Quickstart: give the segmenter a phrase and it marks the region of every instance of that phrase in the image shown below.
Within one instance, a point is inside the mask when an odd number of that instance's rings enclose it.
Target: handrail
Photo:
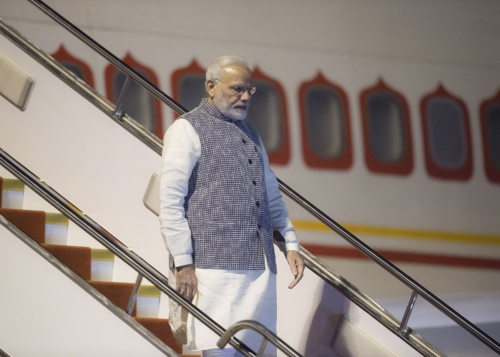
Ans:
[[[257,355],[257,357],[263,356],[267,343],[269,342],[273,343],[276,347],[286,354],[291,357],[304,357],[298,353],[265,326],[255,321],[249,320],[244,320],[234,324],[228,328],[226,332],[219,340],[217,345],[220,349],[224,348],[232,336],[233,336],[239,331],[245,329],[250,329],[255,331],[266,337],[264,337],[263,341]]]
[[[0,164],[54,207],[62,213],[109,250],[163,292],[218,335],[221,336],[226,332],[223,328],[199,309],[184,298],[174,289],[168,285],[168,279],[124,244],[107,231],[43,181],[18,162],[0,147]],[[229,344],[248,357],[252,357],[256,356],[255,352],[250,349],[244,344],[233,336],[229,341]]]
[[[292,189],[282,181],[278,179],[281,191],[305,209],[328,227],[350,243],[365,255],[403,283],[412,289],[413,292],[416,292],[439,310],[497,353],[500,353],[500,344],[494,340],[461,315],[398,268],[384,258],[324,213],[323,212]],[[410,299],[410,305],[416,296],[413,293]]]
[[[412,295],[408,306],[410,306],[415,297],[413,291],[420,295],[435,307],[494,351],[500,354],[500,344],[494,340],[473,324],[391,263],[385,259],[364,243],[292,189],[282,181],[278,179],[280,190],[288,196],[359,250],[365,255],[406,285],[412,289]],[[92,39],[40,0],[28,0],[54,20],[112,63],[157,98],[161,100],[179,114],[184,114],[186,110],[167,95],[113,55]],[[408,314],[407,319],[412,309],[407,309]],[[161,154],[161,148],[155,150]]]
[[[165,103],[179,114],[185,113],[186,109],[176,102],[170,97],[118,58],[67,20],[42,1],[38,0],[28,0],[46,14],[63,27],[106,59],[128,76],[151,93],[153,95]]]

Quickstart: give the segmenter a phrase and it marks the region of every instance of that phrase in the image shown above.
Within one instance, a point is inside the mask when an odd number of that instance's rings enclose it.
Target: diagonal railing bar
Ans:
[[[81,228],[154,285],[218,335],[221,336],[226,332],[223,328],[199,309],[181,296],[177,291],[168,285],[168,279],[124,244],[107,231],[43,181],[18,162],[2,149],[0,147],[0,165],[4,167],[31,189]],[[255,353],[239,340],[233,337],[228,343],[247,357],[256,357]]]
[[[415,281],[352,234],[279,179],[278,179],[280,190],[317,218],[327,226],[359,250],[366,256],[394,276],[435,307],[491,349],[500,354],[500,344],[485,333]],[[28,0],[54,20],[113,64],[133,80],[146,89],[157,98],[161,100],[179,114],[184,114],[186,110],[163,92],[92,39],[40,0]],[[155,143],[148,143],[157,153],[161,154],[161,144]],[[142,141],[152,141],[152,138],[142,137]],[[335,284],[331,280],[329,284]]]
[[[328,216],[292,189],[282,181],[278,179],[281,191],[305,209],[328,227],[350,243],[366,256],[384,269],[418,294],[451,319],[494,351],[500,354],[500,344],[485,333],[421,285],[398,268],[381,256],[367,245]]]
[[[130,78],[143,87],[153,95],[162,101],[179,114],[185,113],[186,109],[184,108],[170,97],[163,92],[137,72],[114,55],[86,34],[63,17],[42,1],[38,0],[27,0],[30,2],[79,39],[106,59]]]

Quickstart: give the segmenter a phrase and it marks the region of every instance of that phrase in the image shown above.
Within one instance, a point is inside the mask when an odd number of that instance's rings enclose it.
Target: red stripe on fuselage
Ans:
[[[419,253],[411,253],[398,251],[378,250],[377,253],[387,260],[393,262],[436,265],[447,266],[452,266],[468,268],[491,269],[500,270],[500,260],[496,259],[475,257],[456,256]],[[330,246],[311,244],[303,244],[303,247],[313,254],[322,257],[335,257],[351,259],[368,259],[363,253],[353,248],[346,247]]]

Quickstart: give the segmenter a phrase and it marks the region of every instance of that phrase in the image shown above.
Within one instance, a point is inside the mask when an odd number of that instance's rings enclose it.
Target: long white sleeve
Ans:
[[[177,119],[169,128],[165,134],[163,146],[160,187],[160,219],[162,235],[169,250],[174,258],[175,266],[181,266],[193,263],[192,252],[191,232],[185,215],[184,204],[185,198],[188,192],[188,183],[193,169],[201,153],[201,145],[197,133],[188,121],[184,119]]]
[[[281,195],[276,177],[270,167],[267,153],[261,140],[260,146],[262,151],[263,157],[265,181],[271,216],[272,220],[273,230],[278,230],[285,240],[286,246],[286,250],[294,250],[298,251],[301,249],[295,233],[295,229],[289,218],[287,209]]]

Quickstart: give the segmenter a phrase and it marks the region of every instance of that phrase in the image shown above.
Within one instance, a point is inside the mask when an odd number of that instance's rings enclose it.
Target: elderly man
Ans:
[[[160,217],[163,237],[171,254],[170,262],[177,291],[225,328],[238,321],[249,319],[260,322],[276,333],[276,275],[277,271],[273,243],[273,231],[279,231],[285,239],[287,251],[286,256],[293,275],[289,288],[293,288],[301,279],[304,265],[298,253],[299,245],[285,205],[280,195],[277,181],[269,166],[268,158],[262,142],[253,128],[245,120],[252,96],[256,90],[247,62],[237,56],[224,56],[218,58],[208,67],[205,86],[209,96],[195,109],[176,120],[165,133],[161,172]],[[203,356],[239,356],[233,348],[221,350],[216,347],[218,336],[190,315],[187,319],[187,347],[191,350],[203,350]],[[260,339],[253,331],[244,331],[236,336],[254,350],[260,346]],[[174,333],[180,328],[179,309],[171,303],[171,322]],[[276,356],[276,348],[269,343],[266,355]]]

